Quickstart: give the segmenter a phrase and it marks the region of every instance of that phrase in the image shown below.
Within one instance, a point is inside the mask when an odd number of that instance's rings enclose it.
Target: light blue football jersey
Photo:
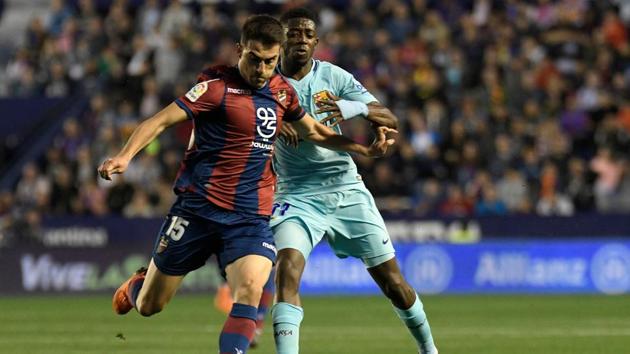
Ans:
[[[282,139],[278,139],[275,144],[274,167],[278,177],[276,194],[302,194],[306,195],[326,193],[354,188],[362,182],[352,158],[348,153],[335,151],[324,148],[307,141],[300,141],[297,148],[286,144]],[[326,61],[313,60],[311,71],[299,81],[286,77],[298,94],[300,105],[314,118],[320,120],[326,118],[328,114],[314,114],[317,110],[314,95],[326,90],[343,99],[369,103],[378,101],[352,75],[343,69]],[[334,129],[341,135],[341,128],[337,125]]]

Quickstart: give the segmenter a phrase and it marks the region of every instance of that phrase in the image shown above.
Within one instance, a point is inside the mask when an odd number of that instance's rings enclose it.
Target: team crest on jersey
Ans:
[[[287,94],[286,90],[282,89],[280,90],[279,90],[277,95],[278,99],[280,102],[284,102],[286,100]]]
[[[329,92],[325,90],[324,91],[320,91],[316,93],[312,96],[316,106],[319,107],[323,105],[323,101],[327,100],[332,99],[332,98]]]
[[[205,82],[201,82],[194,86],[191,90],[187,92],[185,96],[192,102],[195,102],[207,91],[208,87],[208,81],[203,81]]]

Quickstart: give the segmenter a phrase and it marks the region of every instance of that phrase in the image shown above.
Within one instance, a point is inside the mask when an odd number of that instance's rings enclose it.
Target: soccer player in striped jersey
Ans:
[[[255,331],[257,310],[263,287],[269,276],[276,254],[273,237],[269,224],[276,178],[271,167],[271,158],[274,152],[274,142],[284,120],[294,122],[296,128],[311,141],[326,147],[372,156],[381,156],[394,141],[385,137],[388,130],[383,129],[373,144],[368,147],[355,143],[316,121],[300,107],[295,92],[285,79],[274,72],[285,37],[280,22],[271,16],[259,15],[248,19],[243,26],[241,38],[237,46],[239,61],[236,67],[218,66],[203,71],[197,84],[187,93],[158,113],[141,123],[118,154],[105,160],[98,170],[101,178],[110,179],[113,174],[124,172],[132,158],[169,126],[188,119],[194,120],[194,133],[180,168],[174,188],[177,198],[157,238],[148,270],[139,270],[114,293],[113,308],[119,314],[124,314],[135,308],[142,316],[150,316],[162,310],[175,293],[187,273],[201,267],[213,253],[218,257],[220,268],[234,294],[234,303],[219,338],[219,353],[246,353]]]
[[[372,277],[393,305],[395,313],[408,328],[417,344],[419,353],[437,354],[429,324],[420,299],[413,288],[405,280],[396,261],[394,250],[383,220],[370,193],[365,187],[350,154],[322,149],[308,141],[298,141],[300,134],[292,129],[290,124],[285,124],[281,131],[283,138],[279,141],[274,159],[274,166],[278,174],[278,185],[271,223],[278,250],[276,285],[277,302],[271,310],[277,354],[297,354],[299,350],[299,330],[303,315],[299,293],[299,286],[306,260],[314,247],[325,237],[335,253],[342,258],[350,256],[361,259]],[[348,72],[330,63],[312,59],[314,49],[318,42],[315,16],[307,9],[297,8],[287,12],[281,18],[287,37],[277,70],[290,82],[297,92],[301,106],[314,117],[328,124],[341,134],[339,122],[356,117],[367,120],[377,126],[397,127],[397,118],[372,95]]]

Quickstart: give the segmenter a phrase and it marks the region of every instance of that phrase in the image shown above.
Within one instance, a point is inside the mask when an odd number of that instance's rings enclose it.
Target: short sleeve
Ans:
[[[343,99],[362,102],[366,104],[373,102],[378,102],[378,100],[357,80],[353,76],[353,75],[339,67],[333,66],[333,74],[337,88],[337,92],[339,92],[339,97]]]
[[[289,122],[301,120],[304,117],[306,113],[304,109],[300,105],[298,96],[294,89],[291,85],[287,85],[288,87],[288,93],[290,100],[284,116],[284,120]]]
[[[224,82],[219,78],[199,82],[184,95],[175,100],[176,104],[185,111],[190,119],[195,119],[201,112],[210,112],[219,107],[224,95]]]

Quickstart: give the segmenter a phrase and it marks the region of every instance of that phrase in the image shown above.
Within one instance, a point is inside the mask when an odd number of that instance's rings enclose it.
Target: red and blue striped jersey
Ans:
[[[291,85],[279,75],[274,75],[263,88],[257,89],[246,83],[236,67],[216,66],[205,70],[199,75],[197,83],[189,92],[175,101],[193,121],[193,137],[180,167],[174,187],[176,194],[191,192],[202,196],[217,206],[225,209],[262,215],[271,215],[276,178],[271,166],[271,159],[274,152],[274,142],[284,119],[288,121],[297,121],[305,115],[305,111],[300,107],[297,95]]]

